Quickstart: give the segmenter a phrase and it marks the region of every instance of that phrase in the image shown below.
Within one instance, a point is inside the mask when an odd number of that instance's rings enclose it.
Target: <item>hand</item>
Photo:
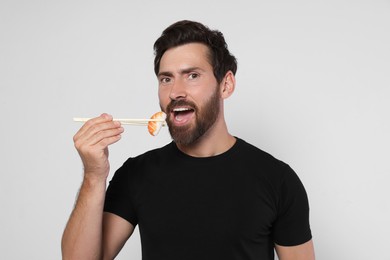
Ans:
[[[109,173],[108,146],[119,141],[124,130],[121,126],[120,122],[114,121],[111,115],[103,114],[101,116],[88,120],[80,129],[73,138],[75,146],[83,162],[85,177],[100,178],[106,179]]]

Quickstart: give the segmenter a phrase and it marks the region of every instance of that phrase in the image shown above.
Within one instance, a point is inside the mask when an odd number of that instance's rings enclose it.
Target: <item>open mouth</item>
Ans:
[[[189,107],[177,107],[173,109],[172,110],[171,112],[173,119],[172,121],[177,125],[182,125],[187,123],[193,117],[195,110]]]

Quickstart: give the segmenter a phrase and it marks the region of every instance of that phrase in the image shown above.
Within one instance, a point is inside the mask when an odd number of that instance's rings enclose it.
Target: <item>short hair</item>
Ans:
[[[160,67],[160,62],[163,55],[168,49],[190,43],[201,43],[206,45],[209,50],[209,61],[213,68],[214,76],[219,84],[228,71],[232,71],[235,76],[237,69],[237,59],[229,52],[227,44],[222,33],[217,30],[211,30],[206,26],[198,22],[186,20],[182,20],[175,23],[166,28],[154,44],[154,52],[155,56],[154,63],[154,70],[156,75],[158,75]]]

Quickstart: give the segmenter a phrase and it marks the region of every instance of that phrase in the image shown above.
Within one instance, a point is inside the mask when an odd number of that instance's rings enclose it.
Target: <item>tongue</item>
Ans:
[[[175,115],[175,120],[178,122],[185,122],[189,120],[192,114],[192,111],[183,111],[185,112],[180,112]]]

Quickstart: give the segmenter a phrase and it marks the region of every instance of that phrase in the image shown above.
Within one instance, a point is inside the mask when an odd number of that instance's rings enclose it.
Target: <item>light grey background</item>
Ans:
[[[390,90],[390,1],[369,0],[307,1],[162,1],[16,1],[0,0],[0,54],[1,164],[0,187],[0,259],[60,259],[60,241],[63,229],[71,211],[82,177],[81,163],[71,139],[81,124],[72,121],[72,117],[88,117],[107,112],[117,117],[148,117],[158,110],[157,82],[153,73],[153,43],[165,27],[180,19],[197,20],[223,32],[231,50],[239,62],[236,92],[226,103],[226,115],[231,133],[252,143],[290,164],[298,173],[308,192],[311,209],[311,223],[317,259],[330,260],[389,260],[390,208],[389,204]],[[151,137],[144,127],[127,127],[122,140],[111,147],[110,154],[113,171],[128,157],[162,145],[171,141],[166,128],[156,137]],[[138,228],[117,259],[141,259]]]

